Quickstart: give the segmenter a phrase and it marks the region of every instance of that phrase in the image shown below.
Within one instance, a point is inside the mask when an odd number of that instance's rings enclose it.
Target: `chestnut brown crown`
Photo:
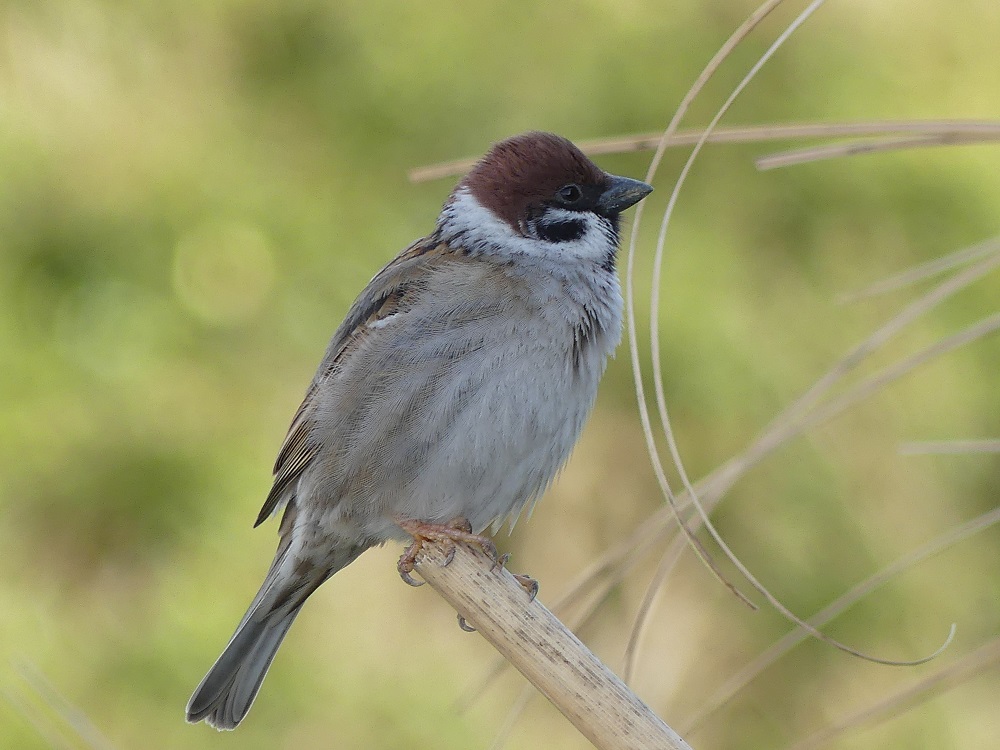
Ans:
[[[477,164],[458,187],[466,187],[479,203],[516,229],[520,222],[538,207],[551,202],[559,190],[574,185],[585,195],[581,208],[589,208],[610,184],[611,176],[599,168],[568,139],[550,133],[534,131],[512,137],[496,144]]]

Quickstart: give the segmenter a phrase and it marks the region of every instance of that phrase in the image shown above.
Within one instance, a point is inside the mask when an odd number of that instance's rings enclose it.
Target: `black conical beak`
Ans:
[[[597,210],[608,215],[615,215],[637,203],[653,191],[653,187],[641,181],[625,177],[609,175],[607,187],[597,201]]]

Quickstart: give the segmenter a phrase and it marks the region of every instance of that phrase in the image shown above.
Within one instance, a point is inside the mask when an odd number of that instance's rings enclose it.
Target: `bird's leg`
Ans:
[[[446,566],[454,556],[454,544],[461,542],[478,546],[495,561],[499,560],[497,549],[488,537],[472,533],[472,529],[467,519],[459,517],[446,524],[437,524],[409,519],[397,519],[396,524],[412,537],[413,541],[398,560],[397,569],[402,579],[411,586],[423,585],[411,577],[416,559],[427,541],[442,541],[450,543],[449,552],[445,562]]]
[[[458,517],[444,525],[406,519],[397,520],[397,524],[405,531],[412,536],[414,541],[407,548],[398,561],[397,568],[402,580],[412,586],[420,586],[424,583],[413,579],[411,575],[416,560],[426,541],[445,541],[451,543],[448,550],[445,565],[450,563],[455,553],[454,544],[460,542],[477,545],[494,561],[493,570],[504,569],[509,557],[508,553],[500,557],[494,544],[487,536],[473,534],[469,521],[463,517]],[[527,575],[511,573],[529,596],[529,601],[533,601],[537,595],[539,586],[536,580]]]

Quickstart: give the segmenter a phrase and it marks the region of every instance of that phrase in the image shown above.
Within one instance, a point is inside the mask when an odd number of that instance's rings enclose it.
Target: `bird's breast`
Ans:
[[[394,535],[385,519],[397,515],[439,523],[464,515],[477,530],[516,513],[545,488],[568,457],[591,410],[606,361],[620,339],[621,307],[617,286],[587,291],[573,280],[512,278],[503,275],[456,284],[456,274],[447,274],[435,289],[433,277],[404,310],[384,322],[356,349],[340,371],[324,385],[324,443],[335,447],[327,455],[324,493],[344,512],[362,516],[372,527],[372,537]]]

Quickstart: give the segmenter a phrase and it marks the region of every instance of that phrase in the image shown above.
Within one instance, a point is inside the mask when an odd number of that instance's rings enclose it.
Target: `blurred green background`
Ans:
[[[699,70],[753,6],[749,2],[337,2],[256,0],[113,2],[6,1],[0,7],[0,442],[0,747],[101,747],[66,736],[64,722],[31,685],[40,675],[116,748],[486,748],[523,683],[509,676],[463,715],[453,704],[487,669],[493,655],[429,589],[411,590],[394,573],[395,547],[370,552],[318,592],[295,624],[247,721],[233,735],[183,723],[186,699],[229,637],[272,557],[277,526],[250,527],[270,484],[269,466],[329,337],[361,286],[396,252],[428,230],[454,181],[408,185],[405,171],[420,164],[482,153],[492,141],[529,128],[550,129],[577,140],[662,129]],[[699,477],[732,455],[839,356],[914,296],[913,289],[849,307],[835,304],[837,294],[996,234],[1000,225],[1000,148],[966,147],[843,160],[762,174],[751,163],[766,147],[708,149],[680,199],[669,241],[661,317],[667,395],[689,473]],[[716,517],[731,546],[794,611],[807,616],[862,578],[949,527],[996,505],[1000,472],[996,457],[901,457],[900,441],[1000,436],[1000,345],[995,337],[933,362],[823,429],[779,452],[734,489]],[[775,58],[726,119],[729,123],[998,115],[1000,7],[994,0],[953,2],[830,2]],[[628,357],[623,350],[609,370],[594,418],[569,466],[532,517],[501,542],[550,602],[586,564],[661,506],[637,419]],[[957,659],[1000,629],[1000,534],[991,529],[902,576],[829,626],[831,634],[878,655],[908,659],[931,652],[955,621],[959,636],[942,661]],[[724,679],[789,628],[777,615],[746,610],[689,555],[668,588],[645,644],[635,687],[671,724],[682,725]],[[755,682],[690,740],[696,748],[781,748],[941,666],[941,662],[908,671],[859,662],[818,643],[806,643]],[[851,734],[836,748],[996,748],[1000,743],[997,667],[887,723]],[[997,309],[1000,280],[995,273],[928,316],[877,359],[882,366]],[[655,556],[642,562],[584,634],[614,668]],[[789,4],[733,57],[688,119],[702,124],[800,5]],[[511,748],[580,748],[588,745],[540,699],[513,732]],[[656,182],[638,250],[640,331],[648,331],[648,269],[655,229],[681,155],[670,154]],[[642,177],[649,154],[599,158],[610,171]]]

